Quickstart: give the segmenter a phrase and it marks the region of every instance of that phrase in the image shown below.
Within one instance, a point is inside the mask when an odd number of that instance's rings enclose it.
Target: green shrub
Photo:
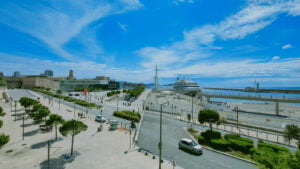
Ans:
[[[107,93],[108,98],[109,97],[122,93],[118,90],[114,90],[112,91]]]
[[[246,154],[248,154],[249,153],[251,148],[253,148],[253,143],[251,143],[237,139],[229,138],[227,140],[230,142],[230,146],[233,150],[242,152]]]
[[[0,134],[0,147],[1,147],[9,142],[10,137],[8,135]]]
[[[124,90],[123,92],[131,95],[130,96],[130,97],[134,97],[137,98],[144,90],[144,88],[142,87],[137,87],[133,89]]]
[[[206,140],[210,141],[212,139],[221,139],[221,133],[217,131],[208,129],[209,130],[205,130],[207,131],[201,133],[201,137],[202,135]]]
[[[229,147],[231,143],[229,141],[222,139],[212,139],[210,143],[210,146],[215,149],[223,151],[228,151],[229,149]]]
[[[96,103],[91,103],[81,100],[73,98],[67,96],[63,96],[61,95],[55,94],[51,92],[40,89],[34,89],[32,90],[37,91],[45,94],[50,96],[58,98],[63,99],[70,102],[74,102],[79,105],[91,108],[100,108],[102,107],[95,104]]]
[[[198,131],[191,127],[187,129],[189,130],[188,131],[192,133],[197,133]]]
[[[271,149],[275,152],[290,152],[290,150],[288,148],[284,147],[274,144],[266,143],[262,141],[259,141],[258,144],[258,148],[262,149],[260,148],[267,149],[265,148]]]
[[[139,122],[141,117],[140,113],[136,112],[126,111],[115,111],[113,114],[114,116],[126,119],[131,121],[138,122]]]
[[[255,142],[253,140],[248,138],[242,137],[238,134],[227,134],[225,135],[224,136],[224,137],[226,140],[231,139],[235,139],[246,142],[253,144]]]
[[[226,139],[231,138],[237,139],[235,138],[240,138],[240,135],[238,134],[228,134],[224,135],[225,140]]]
[[[0,120],[0,129],[3,125],[3,122],[4,121]]]
[[[0,116],[4,116],[5,114],[3,111],[3,109],[4,108],[0,107]]]
[[[201,144],[205,144],[205,138],[202,136],[198,136],[198,143]]]

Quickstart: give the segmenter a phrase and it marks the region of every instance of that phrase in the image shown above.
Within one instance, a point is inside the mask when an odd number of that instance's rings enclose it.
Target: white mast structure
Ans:
[[[154,90],[158,90],[158,75],[157,70],[157,66],[156,64],[155,75],[154,79],[155,83],[155,87]]]

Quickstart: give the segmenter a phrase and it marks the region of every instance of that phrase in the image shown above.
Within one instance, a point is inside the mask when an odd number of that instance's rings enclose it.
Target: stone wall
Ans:
[[[52,80],[45,77],[27,77],[23,79],[23,83],[22,88],[31,88],[40,87],[49,88],[53,90],[59,90],[59,82],[57,81]]]

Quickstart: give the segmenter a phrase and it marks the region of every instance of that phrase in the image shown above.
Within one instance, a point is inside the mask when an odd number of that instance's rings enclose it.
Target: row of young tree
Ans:
[[[80,121],[75,120],[71,120],[65,121],[62,116],[61,116],[57,114],[51,114],[51,112],[48,107],[44,106],[38,101],[30,98],[24,97],[22,97],[19,101],[21,105],[25,108],[25,112],[31,117],[38,123],[45,122],[45,125],[50,127],[51,128],[55,127],[55,140],[57,140],[57,136],[58,130],[64,136],[71,135],[72,139],[71,148],[71,155],[73,155],[73,151],[74,139],[76,135],[83,131],[86,131],[88,127],[87,125]],[[59,125],[62,125],[58,128],[58,127]]]
[[[1,133],[0,136],[0,148],[4,145],[8,143],[10,138],[9,136]],[[4,108],[0,107],[0,117],[2,117],[6,114],[3,112],[3,109]],[[4,121],[0,120],[0,129],[3,125],[3,122]]]

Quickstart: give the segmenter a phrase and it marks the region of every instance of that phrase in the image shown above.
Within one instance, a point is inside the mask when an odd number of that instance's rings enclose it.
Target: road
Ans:
[[[163,131],[163,140],[168,140],[163,142],[163,158],[171,161],[175,160],[177,165],[189,169],[196,169],[203,168],[207,169],[226,168],[242,168],[249,169],[256,168],[250,164],[227,156],[206,150],[204,150],[202,156],[195,156],[182,151],[178,149],[178,141],[182,138],[189,136],[183,131],[182,127],[187,125],[187,123],[168,118],[164,118],[163,123],[164,124]],[[158,155],[159,121],[159,114],[145,113],[143,122],[140,131],[138,146],[148,150],[157,155]],[[8,90],[9,96],[16,100],[20,99],[22,97],[27,97],[36,98],[36,96],[32,94],[27,90]],[[129,124],[129,122],[125,120],[117,118],[112,116],[112,112],[116,110],[116,106],[112,104],[109,105],[105,104],[102,109],[104,115],[109,118],[114,118],[119,120],[124,123]],[[89,110],[88,111],[89,114],[98,114],[101,112],[99,110],[82,108],[81,106],[76,105],[76,112]],[[59,104],[65,104],[73,107],[75,103],[68,102],[61,100]],[[59,102],[59,100],[54,98],[53,104],[57,105]],[[52,105],[50,97],[50,102],[49,106]]]
[[[189,169],[222,169],[226,168],[231,169],[241,169],[239,168],[248,169],[257,168],[251,164],[231,157],[204,149],[203,155],[197,156],[184,152],[178,149],[178,141],[182,138],[189,137],[182,128],[187,125],[187,123],[168,118],[165,116],[163,116],[163,148],[162,155],[164,159],[171,161],[176,161],[176,164],[184,168]],[[158,148],[159,136],[159,114],[153,113],[144,113],[144,120],[143,120],[139,135],[138,146],[150,151],[151,152],[156,155],[160,154]]]

